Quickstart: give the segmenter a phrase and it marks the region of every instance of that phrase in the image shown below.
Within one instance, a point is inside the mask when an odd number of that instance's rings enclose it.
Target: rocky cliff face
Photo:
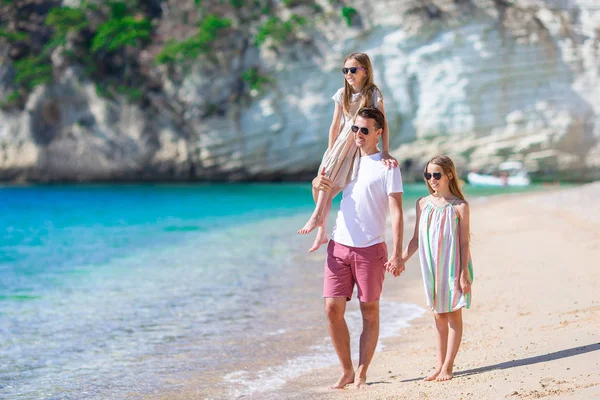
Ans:
[[[13,180],[262,179],[277,179],[313,173],[325,149],[333,107],[331,96],[344,83],[340,70],[344,55],[354,51],[365,51],[372,57],[376,80],[383,92],[395,156],[401,161],[411,160],[416,173],[430,156],[442,153],[453,155],[462,169],[479,168],[506,160],[522,160],[533,172],[600,179],[600,7],[590,0],[546,1],[463,0],[350,2],[358,13],[349,15],[350,28],[340,16],[341,5],[327,1],[297,2],[270,11],[285,21],[293,14],[306,17],[308,23],[280,44],[269,37],[260,45],[254,45],[257,24],[250,23],[245,8],[223,8],[220,12],[233,20],[231,32],[214,43],[211,53],[187,68],[156,66],[150,61],[168,37],[183,38],[190,34],[181,17],[194,14],[194,1],[157,1],[156,39],[137,56],[154,86],[144,91],[143,101],[131,102],[117,95],[109,99],[98,92],[96,83],[82,72],[79,64],[63,62],[60,48],[53,53],[54,81],[35,87],[22,108],[0,110],[0,178]],[[5,50],[0,61],[0,100],[9,95],[14,79],[13,65]],[[239,78],[250,71],[257,76]]]

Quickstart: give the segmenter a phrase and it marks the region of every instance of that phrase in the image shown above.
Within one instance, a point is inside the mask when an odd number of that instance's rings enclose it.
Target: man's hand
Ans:
[[[397,277],[404,271],[405,267],[405,263],[400,256],[393,256],[389,258],[389,259],[384,265],[384,266],[386,270],[394,275],[394,277]]]
[[[321,191],[326,192],[330,191],[333,187],[333,181],[326,176],[325,175],[325,168],[323,168],[321,172],[318,176],[313,179],[312,184],[313,188],[314,188]]]

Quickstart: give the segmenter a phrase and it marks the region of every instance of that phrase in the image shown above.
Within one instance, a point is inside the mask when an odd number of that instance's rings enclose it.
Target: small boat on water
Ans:
[[[470,184],[482,186],[527,186],[531,184],[531,181],[527,170],[521,162],[511,161],[500,163],[493,171],[487,170],[480,172],[469,172],[467,178]]]

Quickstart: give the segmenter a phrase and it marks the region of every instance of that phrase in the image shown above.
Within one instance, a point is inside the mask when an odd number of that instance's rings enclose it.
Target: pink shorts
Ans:
[[[382,291],[385,273],[385,267],[388,257],[386,244],[382,242],[365,248],[349,247],[330,240],[327,249],[327,259],[325,264],[323,297],[346,297],[349,301],[352,296],[354,285],[357,284],[358,298],[361,302],[369,302],[379,300]]]

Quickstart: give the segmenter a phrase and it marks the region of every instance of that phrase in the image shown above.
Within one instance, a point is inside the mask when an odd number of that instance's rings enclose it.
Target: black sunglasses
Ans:
[[[426,172],[425,171],[424,176],[426,180],[430,180],[432,177],[436,180],[440,180],[442,176],[442,173],[438,172],[430,173]]]
[[[365,127],[359,127],[355,125],[354,124],[351,128],[351,130],[355,133],[359,131],[359,129],[361,133],[365,135],[368,135],[369,133],[369,129]]]
[[[361,70],[366,71],[366,69],[362,67],[352,67],[348,68],[342,68],[342,71],[345,76],[348,72],[354,74],[358,71],[356,70]]]

